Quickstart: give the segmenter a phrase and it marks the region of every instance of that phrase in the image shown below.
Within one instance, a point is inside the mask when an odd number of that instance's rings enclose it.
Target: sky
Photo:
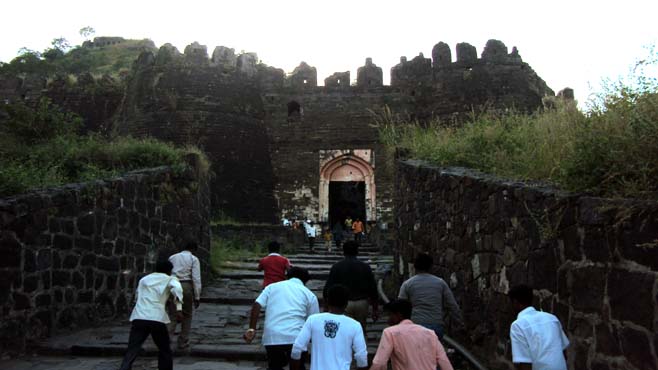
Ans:
[[[364,64],[367,57],[383,69],[385,84],[390,80],[390,68],[399,62],[401,55],[411,58],[421,53],[430,58],[432,47],[441,40],[451,46],[454,61],[455,45],[460,42],[469,42],[481,53],[488,39],[502,40],[510,50],[516,45],[521,56],[555,92],[565,87],[573,88],[582,106],[591,94],[599,91],[602,79],[627,75],[635,61],[647,55],[646,46],[658,44],[658,29],[655,18],[658,10],[658,1],[564,0],[540,1],[534,0],[471,0],[453,1],[423,0],[334,0],[330,1],[304,0],[197,1],[143,0],[86,1],[70,0],[9,0],[0,7],[0,61],[9,62],[23,46],[37,51],[47,48],[54,38],[65,37],[72,45],[81,44],[84,39],[77,33],[82,27],[91,26],[96,30],[96,36],[118,36],[134,39],[150,38],[158,46],[169,42],[182,51],[186,45],[196,41],[207,46],[210,55],[215,46],[223,45],[239,51],[256,52],[263,63],[291,72],[302,60],[317,68],[319,83],[334,72],[350,70],[352,79],[356,79],[356,69]]]

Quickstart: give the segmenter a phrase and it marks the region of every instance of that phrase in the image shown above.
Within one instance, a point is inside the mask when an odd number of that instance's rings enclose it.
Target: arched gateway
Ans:
[[[342,222],[346,216],[350,216],[354,219],[359,218],[364,221],[374,221],[376,217],[374,158],[372,150],[368,149],[361,150],[346,150],[326,151],[321,153],[319,197],[319,221],[327,222],[331,225],[337,222]]]

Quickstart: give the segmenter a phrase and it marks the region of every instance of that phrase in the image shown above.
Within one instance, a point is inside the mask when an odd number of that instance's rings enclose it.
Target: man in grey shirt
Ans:
[[[411,320],[416,323],[430,329],[434,330],[439,338],[443,338],[445,326],[444,322],[445,310],[446,310],[457,328],[463,328],[463,320],[460,309],[447,283],[442,279],[430,273],[431,267],[433,262],[432,257],[424,253],[420,253],[416,258],[414,265],[416,271],[416,275],[405,281],[401,286],[398,298],[409,300],[412,304],[412,311]]]

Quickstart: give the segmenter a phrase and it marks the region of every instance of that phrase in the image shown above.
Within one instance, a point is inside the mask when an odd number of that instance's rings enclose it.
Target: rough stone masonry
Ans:
[[[512,369],[508,327],[514,319],[506,292],[514,284],[527,283],[535,287],[535,306],[556,315],[560,320],[571,342],[568,352],[569,368],[579,370],[645,370],[658,368],[658,202],[593,198],[560,192],[543,186],[506,181],[466,169],[433,167],[418,161],[400,162],[397,170],[395,198],[395,217],[397,274],[402,278],[412,273],[413,259],[421,251],[430,252],[436,259],[435,272],[449,282],[464,312],[471,341],[467,346],[489,362],[494,369]]]
[[[199,243],[198,254],[203,265],[201,270],[208,276],[209,271],[210,230],[209,188],[206,176],[195,169],[196,157],[189,157],[193,168],[182,172],[166,167],[133,172],[118,178],[37,191],[0,200],[0,353],[19,353],[32,343],[61,330],[70,330],[104,322],[125,314],[130,310],[137,281],[146,273],[150,273],[157,258],[171,255],[183,237],[195,237]]]

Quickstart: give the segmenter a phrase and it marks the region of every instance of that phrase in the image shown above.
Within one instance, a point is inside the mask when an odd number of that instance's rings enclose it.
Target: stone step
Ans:
[[[225,270],[249,270],[258,271],[258,264],[254,262],[224,262],[220,264],[220,271]],[[316,264],[312,263],[308,263],[298,262],[292,265],[299,267],[306,269],[310,271],[329,271],[333,265],[333,263],[318,263]],[[370,263],[371,268],[375,269],[377,267],[377,263]]]
[[[250,279],[263,278],[263,273],[258,271],[252,270],[224,270],[219,273],[220,278],[237,279]],[[329,272],[328,270],[318,270],[310,273],[311,279],[318,280],[325,280],[328,278]]]

